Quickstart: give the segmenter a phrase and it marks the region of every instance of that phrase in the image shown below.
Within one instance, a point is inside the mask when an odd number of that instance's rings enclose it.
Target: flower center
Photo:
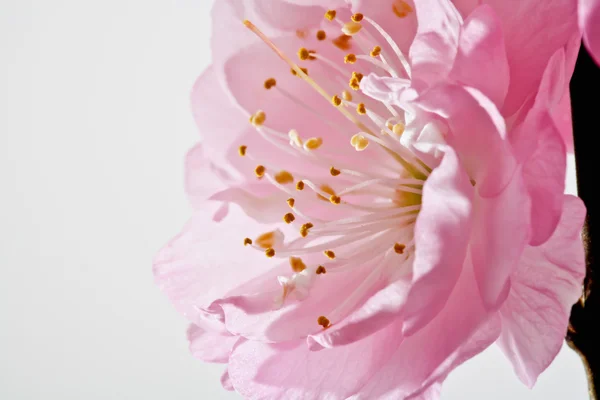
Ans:
[[[396,271],[403,266],[410,267],[414,253],[414,225],[421,207],[422,188],[432,169],[399,141],[406,127],[407,111],[388,103],[381,103],[364,95],[359,88],[364,74],[355,71],[348,75],[347,66],[362,63],[391,77],[410,81],[411,73],[410,65],[399,47],[380,25],[363,14],[355,14],[346,22],[341,21],[333,9],[324,14],[326,19],[339,26],[343,34],[331,42],[343,51],[354,47],[359,51],[348,53],[338,63],[313,50],[302,47],[297,52],[299,60],[320,63],[330,72],[331,81],[340,82],[338,94],[330,94],[308,73],[308,69],[300,67],[274,45],[272,41],[248,20],[243,23],[257,35],[291,67],[292,74],[301,78],[323,97],[357,129],[343,132],[348,138],[348,148],[340,155],[325,149],[325,139],[319,136],[305,137],[293,127],[287,134],[269,127],[267,113],[259,110],[248,118],[260,136],[290,157],[328,172],[315,176],[307,176],[256,160],[250,147],[244,145],[239,148],[239,154],[257,161],[255,174],[258,179],[264,179],[286,194],[289,212],[282,216],[283,226],[297,226],[298,236],[287,242],[281,230],[266,233],[253,240],[246,238],[244,244],[264,252],[267,257],[288,258],[290,265],[290,275],[278,277],[283,290],[276,300],[276,308],[293,299],[301,300],[308,295],[312,284],[320,275],[342,273],[351,268],[360,268],[367,264],[374,266],[371,274],[380,274],[384,270]],[[329,121],[321,112],[279,86],[275,78],[268,78],[264,83],[265,90],[276,90],[296,105],[308,110],[318,118]],[[402,19],[413,11],[405,1],[394,1],[393,13]],[[318,324],[326,328],[336,321],[335,313],[318,317]],[[318,30],[315,37],[320,41],[327,39],[326,31]]]

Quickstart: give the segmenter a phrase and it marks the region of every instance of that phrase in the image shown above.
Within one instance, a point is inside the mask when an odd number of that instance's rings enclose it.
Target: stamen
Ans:
[[[293,208],[295,204],[295,199],[293,198],[289,198],[288,200],[287,198],[287,203],[290,208]]]
[[[341,198],[339,196],[333,195],[329,199],[332,204],[339,205],[341,202]]]
[[[275,232],[274,233],[273,231],[262,234],[258,237],[255,240],[256,245],[264,249],[268,249],[272,247],[275,243]]]
[[[251,243],[253,243],[251,239],[246,237],[244,240],[244,246],[251,245],[253,244]]]
[[[276,79],[274,78],[268,78],[264,83],[264,88],[268,90],[275,86],[276,86]]]
[[[319,148],[322,144],[323,142],[322,138],[309,138],[304,144],[304,149],[307,150],[315,150]]]
[[[352,101],[353,98],[352,97],[351,93],[345,90],[342,92],[342,96],[345,101]]]
[[[355,22],[359,22],[363,20],[364,16],[362,13],[357,13],[353,15],[352,14],[351,20]]]
[[[250,121],[254,126],[259,126],[263,125],[266,119],[266,115],[264,111],[260,110],[255,113],[255,114],[251,116]]]
[[[305,48],[300,48],[297,53],[300,60],[304,60],[302,61],[308,60],[309,56],[310,56],[309,51]]]
[[[321,265],[316,269],[316,274],[320,275],[321,274],[326,274],[326,272],[327,272],[325,267]]]
[[[325,14],[325,18],[330,21],[332,21],[336,18],[337,12],[334,10],[328,10]]]
[[[334,260],[336,256],[335,253],[331,250],[327,250],[325,251],[324,252],[325,256],[326,256],[330,259]]]
[[[238,150],[238,154],[241,156],[245,156],[246,155],[247,147],[246,145],[241,145]]]
[[[390,46],[400,61],[407,74],[410,79],[411,76],[411,69],[410,65],[400,49],[394,40],[387,33],[381,26],[371,19],[367,17],[363,18],[372,25],[386,41]]]
[[[350,53],[345,56],[344,61],[345,64],[353,64],[356,62],[357,58],[355,54]]]
[[[340,175],[341,171],[337,169],[332,166],[330,169],[330,174],[335,177],[336,176]]]
[[[361,115],[365,115],[367,113],[366,108],[364,103],[359,103],[357,106],[357,113]]]
[[[286,184],[290,183],[294,181],[293,175],[287,171],[283,170],[276,174],[274,177],[277,183],[282,184]]]
[[[326,329],[327,328],[330,326],[330,322],[329,319],[324,316],[319,316],[317,320],[318,324],[324,328]]]
[[[358,22],[352,21],[348,21],[350,22],[345,23],[342,28],[342,32],[346,35],[351,36],[357,34],[362,29],[362,25]]]
[[[306,237],[308,234],[310,229],[314,226],[312,223],[308,222],[308,223],[303,224],[300,229],[300,233],[302,237]]]
[[[296,189],[299,191],[302,191],[303,190],[305,185],[303,181],[298,181],[296,185]]]
[[[392,131],[394,135],[398,138],[403,134],[405,129],[405,125],[402,123],[397,123],[392,127]]]
[[[300,257],[290,257],[289,260],[290,265],[292,269],[295,273],[299,273],[305,270],[306,266]]]
[[[320,41],[322,41],[326,39],[326,32],[322,30],[319,30],[316,35],[317,39]]]
[[[262,165],[258,165],[255,169],[255,174],[258,178],[262,178],[263,177],[266,170],[266,168]]]
[[[394,247],[394,251],[398,254],[403,254],[406,247],[404,244],[395,243]]]
[[[283,218],[284,222],[288,224],[292,223],[295,219],[295,218],[294,214],[290,213],[286,213]]]
[[[334,106],[340,106],[342,104],[342,100],[336,95],[334,95],[331,101]]]
[[[381,48],[380,46],[376,46],[371,50],[370,55],[372,57],[376,57],[380,55],[381,53]]]
[[[365,150],[368,146],[369,144],[369,140],[362,135],[360,134],[355,134],[351,139],[350,143],[356,150],[357,151],[361,151]]]
[[[269,258],[271,258],[275,256],[275,250],[272,248],[267,248],[269,249],[265,250],[265,255]]]
[[[325,184],[321,185],[318,189],[312,184],[312,182],[307,181],[307,182],[311,188],[312,189],[317,193],[317,197],[322,200],[328,201],[331,197],[336,195],[335,191],[329,186]],[[325,195],[327,195],[330,197],[325,197]]]
[[[297,67],[306,75],[308,75],[308,70],[307,68]],[[294,69],[292,67],[291,71],[292,75],[297,76],[298,74],[298,72]]]

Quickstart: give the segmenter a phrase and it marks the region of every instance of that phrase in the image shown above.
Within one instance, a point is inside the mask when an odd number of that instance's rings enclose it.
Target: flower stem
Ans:
[[[578,194],[587,207],[587,214],[582,236],[586,253],[586,274],[581,300],[572,307],[569,329],[566,338],[568,345],[579,354],[586,368],[590,396],[590,400],[600,400],[600,320],[600,291],[597,287],[600,281],[600,191],[595,186],[599,181],[596,145],[600,130],[599,118],[600,110],[598,99],[600,92],[600,69],[591,58],[585,47],[582,44],[577,60],[570,86]]]

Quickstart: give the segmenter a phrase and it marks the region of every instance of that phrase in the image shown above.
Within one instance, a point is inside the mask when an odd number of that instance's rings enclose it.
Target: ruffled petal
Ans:
[[[233,347],[239,338],[230,334],[224,330],[217,331],[208,329],[193,324],[188,327],[187,335],[190,351],[194,357],[206,362],[226,363]]]
[[[581,233],[586,211],[581,199],[571,196],[565,196],[564,209],[559,225],[550,239],[540,247],[529,247],[525,249],[518,267],[511,277],[512,285],[509,296],[501,309],[502,323],[502,333],[498,343],[513,365],[515,371],[523,383],[530,387],[534,385],[537,378],[548,366],[558,353],[563,343],[567,328],[571,307],[582,295],[582,284],[585,273],[584,254]]]

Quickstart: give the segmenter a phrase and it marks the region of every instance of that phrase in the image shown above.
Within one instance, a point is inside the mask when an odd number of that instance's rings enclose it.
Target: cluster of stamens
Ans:
[[[357,71],[350,71],[346,88],[344,83],[345,66],[366,63],[391,76],[410,79],[410,67],[405,57],[390,36],[374,21],[359,13],[353,15],[349,21],[339,21],[336,10],[330,10],[324,15],[327,20],[339,24],[342,34],[331,41],[336,47],[345,51],[355,48],[336,63],[314,50],[302,47],[296,52],[300,61],[320,62],[343,87],[338,94],[330,95],[308,74],[308,69],[299,66],[281,52],[249,21],[244,22],[290,65],[293,74],[303,79],[358,128],[358,132],[341,132],[348,136],[350,146],[357,152],[356,157],[369,153],[374,162],[363,168],[354,166],[346,159],[339,159],[321,136],[305,138],[294,128],[286,134],[267,127],[267,114],[260,109],[248,118],[262,138],[290,156],[329,170],[330,179],[335,179],[336,186],[345,185],[345,189],[336,191],[326,182],[326,178],[311,178],[298,171],[290,172],[272,165],[258,164],[254,171],[257,179],[265,179],[288,195],[287,204],[291,210],[281,217],[286,226],[298,226],[299,237],[285,244],[279,231],[268,232],[255,239],[245,238],[243,244],[263,251],[267,257],[288,258],[293,276],[282,280],[283,293],[279,306],[300,286],[300,277],[304,277],[302,285],[309,285],[314,276],[332,277],[349,269],[367,263],[382,265],[402,265],[414,256],[413,228],[420,206],[423,185],[431,169],[398,141],[405,131],[404,111],[385,103],[389,116],[378,115],[369,104],[374,101],[362,95],[359,88],[364,75]],[[288,99],[322,118],[327,119],[320,111],[292,96],[278,86],[275,78],[269,77],[264,82],[264,89],[278,91]],[[343,212],[341,217],[311,216],[313,209],[327,207],[315,202],[324,200]],[[412,13],[412,8],[403,0],[395,0],[392,11],[401,19]],[[324,328],[330,327],[336,312],[328,317],[319,316],[317,322]],[[239,147],[239,156],[252,157],[252,149],[244,145]],[[315,33],[317,41],[325,41],[328,35],[323,29]],[[306,263],[302,257],[318,258],[320,253],[321,261]],[[373,35],[380,35],[385,41],[377,43]],[[303,38],[307,34],[303,31],[298,37]],[[311,196],[306,187],[316,195]],[[357,92],[353,96],[348,89]],[[393,56],[398,65],[392,63]]]

